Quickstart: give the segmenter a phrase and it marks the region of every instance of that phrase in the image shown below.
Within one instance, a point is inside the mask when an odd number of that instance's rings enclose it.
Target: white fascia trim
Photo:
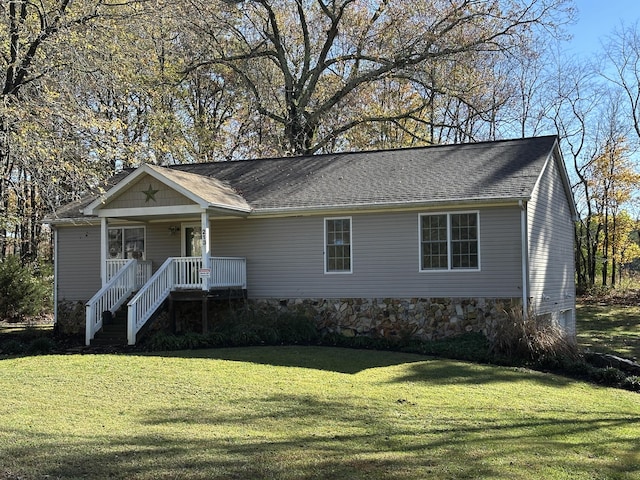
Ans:
[[[554,148],[554,152],[556,153],[556,157],[559,170],[561,175],[561,179],[567,196],[570,204],[570,209],[572,213],[574,221],[579,219],[579,216],[573,195],[573,191],[571,187],[571,183],[562,152],[561,152],[558,139],[556,141]]]
[[[100,225],[100,219],[96,217],[88,218],[80,217],[78,218],[70,218],[48,219],[43,220],[42,224],[48,224],[55,227],[74,226],[89,226]]]
[[[86,207],[82,212],[86,215],[100,215],[101,206],[105,204],[108,200],[114,197],[120,192],[125,190],[141,176],[146,174],[186,197],[202,208],[206,208],[208,204],[206,201],[172,181],[165,176],[159,171],[146,164],[144,164],[128,176],[105,193],[99,197]]]
[[[95,209],[98,209],[110,199],[125,189],[139,177],[144,174],[151,174],[151,170],[144,165],[136,169],[136,170],[103,194],[99,196],[81,211],[85,215],[96,215]]]
[[[234,212],[250,218],[318,215],[322,214],[331,215],[364,212],[372,213],[394,211],[414,211],[428,209],[472,208],[518,206],[521,201],[529,202],[530,197],[442,200],[426,202],[418,201],[382,203],[292,207],[256,208],[250,210],[236,209],[231,209],[227,206],[215,206],[209,205],[205,208],[212,213],[219,213],[225,215],[219,218],[228,218],[228,212]],[[198,214],[202,213],[202,208],[196,205],[185,205],[172,207],[143,207],[136,209],[118,209],[100,210],[94,215],[112,217],[115,221],[116,217],[136,216],[150,216],[168,214],[178,215],[183,214]],[[64,225],[75,226],[81,224],[99,225],[99,218],[81,218],[76,218],[52,220],[51,225]],[[161,210],[173,208],[177,210],[168,212]]]
[[[95,213],[100,217],[120,218],[144,216],[145,217],[154,216],[177,215],[191,215],[195,214],[199,215],[203,212],[216,213],[221,213],[228,216],[231,213],[236,214],[233,216],[245,216],[251,212],[251,210],[231,209],[227,207],[220,206],[202,207],[198,205],[181,205],[179,206],[149,207],[124,208],[99,210]]]
[[[567,199],[573,220],[577,220],[579,217],[570,185],[570,183],[564,160],[561,154],[557,140],[553,150],[549,154],[541,171],[533,187],[532,192],[536,191],[548,166],[549,166],[550,161],[553,161],[557,168],[560,175],[561,182]],[[521,199],[527,201],[531,200],[530,199]]]
[[[554,155],[553,150],[547,157],[543,166],[539,173],[537,178],[532,189],[532,194],[537,191],[544,175],[548,167],[550,162],[554,159]]]
[[[144,166],[150,171],[150,175],[157,180],[163,183],[172,189],[178,192],[203,208],[207,208],[208,203],[203,199],[189,190],[176,183],[172,180],[164,176],[161,171],[155,170],[165,167],[155,167],[149,166],[145,164]]]
[[[382,212],[391,210],[404,211],[409,210],[432,209],[446,209],[447,211],[452,208],[474,208],[498,206],[518,206],[520,201],[529,201],[531,197],[518,197],[516,198],[495,198],[473,199],[440,200],[434,201],[417,201],[382,203],[352,204],[347,205],[298,207],[256,208],[252,211],[250,217],[267,216],[286,216],[295,215],[299,216],[307,214],[329,214],[337,212],[356,212],[360,211],[375,212]]]
[[[99,210],[95,213],[100,217],[108,217],[112,218],[125,217],[150,216],[175,215],[186,214],[200,214],[204,209],[197,205],[182,205],[180,206],[147,207],[124,208]]]
[[[247,214],[252,213],[253,209],[249,207],[245,208],[235,207],[231,207],[227,205],[223,204],[208,204],[206,207],[208,210],[224,212],[233,212],[243,214]]]

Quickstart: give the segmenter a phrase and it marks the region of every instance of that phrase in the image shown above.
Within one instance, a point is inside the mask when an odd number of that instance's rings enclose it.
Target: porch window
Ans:
[[[352,269],[351,230],[351,217],[344,218],[329,218],[325,219],[325,273],[351,273]]]
[[[463,213],[425,214],[419,216],[420,223],[421,271],[442,270],[479,270],[479,223],[478,212],[465,212]]]
[[[108,230],[108,259],[136,259],[143,260],[145,257],[145,227],[110,227]]]

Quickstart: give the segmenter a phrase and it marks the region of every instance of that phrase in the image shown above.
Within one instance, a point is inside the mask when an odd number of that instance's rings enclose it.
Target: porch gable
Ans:
[[[86,207],[83,211],[84,215],[95,215],[99,217],[129,217],[155,215],[170,215],[176,213],[200,213],[204,211],[219,211],[244,215],[253,210],[246,200],[229,186],[214,178],[206,177],[196,174],[145,164],[106,192]]]

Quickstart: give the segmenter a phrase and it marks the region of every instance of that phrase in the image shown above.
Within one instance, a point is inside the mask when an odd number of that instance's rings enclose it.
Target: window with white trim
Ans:
[[[352,256],[351,217],[343,218],[325,218],[325,273],[352,273]]]
[[[131,259],[133,258],[141,260],[145,258],[145,227],[108,227],[108,259]]]
[[[479,270],[479,212],[462,212],[460,213],[449,213],[423,214],[419,215],[420,248],[421,258],[420,271],[447,270]]]

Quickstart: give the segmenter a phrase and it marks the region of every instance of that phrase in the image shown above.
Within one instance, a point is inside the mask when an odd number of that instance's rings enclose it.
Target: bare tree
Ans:
[[[605,61],[600,66],[600,73],[609,83],[619,88],[623,93],[636,135],[640,138],[640,33],[638,29],[638,22],[630,26],[622,25],[613,32],[604,46]]]
[[[421,109],[400,112],[396,109],[370,108],[371,91],[391,77],[401,84],[411,84],[406,72],[428,69],[439,64],[463,62],[465,55],[505,51],[532,39],[528,34],[538,25],[554,26],[568,12],[564,0],[531,0],[524,2],[479,2],[467,0],[436,1],[424,0],[410,2],[395,0],[252,0],[231,3],[222,8],[200,0],[190,0],[191,8],[201,14],[192,18],[193,33],[206,42],[187,68],[187,72],[222,64],[236,72],[252,95],[253,107],[261,116],[279,129],[283,153],[313,153],[332,146],[339,136],[365,122],[399,122],[419,113]]]

